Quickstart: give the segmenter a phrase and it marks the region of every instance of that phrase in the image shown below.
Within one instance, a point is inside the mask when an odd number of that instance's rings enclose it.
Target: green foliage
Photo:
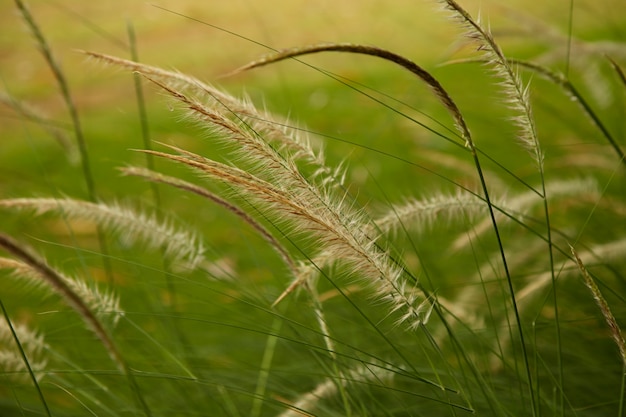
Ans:
[[[55,122],[9,90],[1,99],[12,118],[27,127],[22,131],[8,122],[3,133],[0,238],[1,303],[3,318],[0,328],[0,415],[292,416],[539,415],[623,415],[626,386],[625,343],[620,326],[626,316],[626,223],[624,99],[625,32],[615,23],[615,33],[587,34],[576,26],[585,7],[571,1],[566,33],[513,11],[515,25],[501,32],[453,0],[439,1],[461,30],[455,52],[435,68],[383,47],[335,42],[278,50],[231,73],[241,88],[241,73],[255,69],[260,80],[274,68],[287,67],[283,80],[241,98],[185,73],[139,63],[134,27],[127,24],[131,60],[98,52],[86,52],[85,69],[122,70],[135,78],[115,76],[125,93],[117,98],[124,117],[107,106],[83,119],[65,73],[36,18],[21,1],[15,1],[61,91],[69,122]],[[290,108],[309,128],[274,114]],[[588,32],[607,21],[583,18]],[[342,59],[321,62],[325,53]],[[17,144],[23,138],[32,150]]]

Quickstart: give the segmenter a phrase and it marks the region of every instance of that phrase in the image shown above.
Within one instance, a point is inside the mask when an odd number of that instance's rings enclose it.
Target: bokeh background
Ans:
[[[525,181],[538,183],[537,167],[515,140],[515,129],[492,76],[481,65],[450,62],[476,55],[457,24],[433,1],[399,0],[337,0],[125,1],[32,0],[27,3],[66,77],[84,129],[98,200],[118,202],[169,217],[183,225],[190,225],[205,238],[216,276],[229,279],[222,283],[207,285],[204,277],[176,277],[174,288],[162,278],[164,267],[158,253],[129,248],[126,241],[110,239],[115,288],[122,294],[128,320],[119,331],[129,357],[139,368],[174,374],[179,370],[161,356],[164,351],[195,364],[198,373],[253,393],[260,359],[274,318],[264,310],[285,289],[286,273],[273,251],[234,215],[172,188],[160,187],[161,205],[155,205],[151,189],[145,182],[120,176],[116,167],[144,163],[145,157],[131,150],[143,147],[133,75],[86,58],[81,49],[130,58],[129,26],[134,31],[139,60],[144,63],[183,72],[238,95],[246,94],[257,106],[266,108],[311,131],[315,141],[325,148],[330,166],[346,163],[348,188],[358,204],[375,212],[387,203],[401,203],[405,197],[456,190],[446,178],[464,185],[476,185],[474,168],[464,172],[467,154],[414,122],[419,121],[446,135],[453,122],[428,89],[410,74],[376,58],[330,53],[301,58],[315,68],[291,60],[224,78],[232,70],[275,49],[326,42],[347,42],[379,46],[407,57],[430,71],[458,102],[478,145],[502,166],[486,163],[486,168],[502,175],[503,166]],[[53,76],[12,1],[1,0],[0,11],[0,198],[87,196],[66,107]],[[567,71],[622,143],[626,132],[624,92],[604,56],[608,54],[626,69],[626,17],[621,0],[530,1],[466,0],[461,5],[488,24],[508,56],[532,60],[559,71]],[[593,175],[617,202],[625,187],[612,149],[577,107],[555,85],[525,71],[521,73],[532,86],[531,94],[550,178]],[[14,320],[40,328],[60,353],[59,366],[78,387],[88,367],[111,366],[77,316],[59,309],[59,301],[10,281],[0,294]],[[110,284],[103,270],[93,222],[67,222],[54,216],[34,217],[27,213],[0,212],[0,230],[37,248],[58,267],[71,273],[83,272],[100,285]],[[614,364],[615,348],[607,337],[605,324],[582,284],[573,295],[587,302],[567,319],[572,345],[581,331],[594,340],[609,340],[588,359],[584,347],[570,356],[570,364],[584,363],[584,378],[572,380],[570,387],[581,411],[591,403],[599,413],[614,409],[614,404],[596,404],[596,393],[611,390],[621,371]],[[151,140],[176,145],[203,155],[228,158],[203,130],[183,118],[156,87],[143,82]],[[461,288],[474,261],[468,254],[462,262],[452,262],[442,249],[452,239],[445,223],[424,239],[419,261],[409,246],[401,248],[408,268],[422,266],[437,278],[436,290]],[[581,225],[581,245],[607,241],[624,235],[624,222],[604,222],[588,206],[551,220],[557,230]],[[287,362],[276,385],[294,396],[315,386],[310,358],[290,345],[283,350],[297,359]],[[378,353],[379,346],[367,345],[368,335],[352,322],[354,312],[338,302],[333,313],[345,324],[340,337]],[[182,385],[152,392],[156,402],[189,393],[191,403],[206,404],[204,387]],[[232,319],[236,325],[222,327],[175,319],[178,307],[185,318]],[[619,285],[609,284],[619,318],[625,315]],[[0,413],[5,402],[14,405],[11,382],[0,387]],[[158,170],[190,178],[194,176],[158,160]],[[14,109],[26,105],[41,117],[37,122]],[[177,328],[192,339],[191,348],[172,336]],[[292,304],[289,311],[296,320],[312,319]],[[18,390],[36,404],[31,387],[25,382]],[[525,190],[519,181],[510,180],[510,194]],[[494,385],[508,387],[512,381],[496,375]],[[156,349],[143,332],[160,341]],[[176,400],[161,411],[176,411]],[[236,400],[249,401],[249,395],[233,395]],[[587,390],[588,378],[594,381],[595,390]],[[70,401],[61,392],[55,402]],[[515,244],[514,230],[506,236]]]

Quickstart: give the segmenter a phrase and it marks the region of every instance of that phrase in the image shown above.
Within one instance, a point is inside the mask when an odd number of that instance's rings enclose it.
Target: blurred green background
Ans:
[[[467,119],[478,145],[514,172],[531,180],[536,173],[529,157],[520,150],[500,94],[491,77],[477,64],[440,65],[448,61],[473,55],[458,26],[435,2],[417,1],[301,2],[239,1],[227,2],[126,2],[32,1],[29,5],[64,72],[84,130],[98,196],[105,201],[139,196],[150,205],[150,190],[142,182],[120,178],[115,168],[128,163],[142,163],[144,157],[128,150],[143,147],[132,76],[87,59],[78,50],[88,50],[129,58],[128,24],[135,28],[139,58],[143,63],[178,70],[210,83],[216,83],[235,95],[247,93],[258,106],[264,106],[321,135],[331,164],[348,161],[350,179],[362,204],[381,197],[394,203],[409,195],[450,188],[449,183],[418,168],[406,172],[408,161],[453,177],[459,175],[454,158],[458,150],[445,141],[380,103],[386,104],[450,136],[437,122],[451,128],[450,118],[428,90],[410,74],[376,58],[328,53],[305,57],[303,61],[374,90],[364,90],[380,101],[372,100],[348,86],[298,62],[286,62],[227,78],[220,76],[275,49],[325,42],[350,42],[379,46],[408,57],[433,73],[455,99]],[[70,152],[35,123],[29,122],[7,106],[0,107],[2,146],[0,172],[0,194],[4,197],[63,195],[86,198],[85,182],[77,179],[81,174],[66,108],[50,70],[11,1],[0,4],[0,71],[4,91],[23,104],[32,106],[66,134]],[[468,1],[463,4],[470,12],[488,22],[505,52],[516,58],[532,58],[556,70],[564,71],[569,27],[570,2],[509,1]],[[603,75],[614,76],[601,52],[593,54],[584,42],[603,44],[624,41],[626,16],[618,12],[620,1],[574,1],[571,76],[584,93],[598,99],[596,110],[605,115],[616,135],[624,137],[623,100],[605,93],[616,86],[603,81]],[[539,77],[523,73],[532,82],[535,111],[549,169],[566,163],[576,174],[576,166],[588,163],[603,166],[602,157],[613,151],[561,91]],[[144,83],[151,140],[176,144],[197,152],[214,152],[204,133],[183,121],[154,87]],[[177,191],[164,189],[164,200],[184,219],[196,212]],[[21,214],[6,224],[7,232],[42,228]],[[614,46],[614,59],[623,59],[624,50]]]
[[[128,25],[134,27],[140,62],[183,72],[237,94],[247,94],[255,102],[318,134],[332,165],[346,161],[348,187],[358,203],[375,211],[408,196],[455,190],[445,178],[464,184],[475,184],[475,173],[464,152],[403,116],[414,118],[450,138],[452,122],[428,89],[409,74],[375,58],[328,53],[301,59],[348,81],[349,86],[299,62],[285,62],[223,79],[229,71],[276,49],[323,42],[348,42],[373,45],[404,55],[432,72],[458,103],[479,147],[526,182],[538,182],[533,160],[516,144],[515,131],[493,78],[478,64],[441,65],[449,61],[474,55],[475,50],[461,36],[463,32],[434,1],[397,0],[321,1],[163,1],[152,4],[137,0],[94,2],[57,0],[28,3],[68,81],[85,134],[99,200],[118,201],[149,212],[156,210],[196,229],[206,240],[214,274],[237,282],[209,283],[202,277],[176,276],[174,287],[163,276],[163,264],[157,253],[131,249],[124,240],[110,240],[116,285],[129,319],[119,331],[130,360],[151,371],[176,374],[180,369],[163,358],[161,348],[200,367],[197,372],[252,393],[260,357],[274,317],[264,310],[286,286],[287,275],[272,251],[234,216],[195,197],[167,187],[159,187],[162,203],[156,209],[150,187],[142,180],[120,177],[116,167],[144,163],[144,156],[130,150],[143,147],[132,75],[87,59],[78,50],[89,50],[129,58]],[[0,2],[0,89],[22,105],[31,105],[48,123],[31,122],[6,104],[0,106],[0,198],[63,196],[87,198],[66,108],[50,70],[11,1]],[[566,71],[570,7],[574,5],[569,73],[623,144],[626,131],[624,93],[616,93],[615,75],[602,55],[607,51],[626,68],[626,19],[622,0],[550,1],[493,1],[462,1],[463,6],[487,23],[509,56],[536,60],[556,70]],[[523,72],[526,79],[532,79],[532,95],[549,178],[585,176],[591,169],[601,185],[610,184],[609,193],[623,196],[623,175],[610,183],[619,165],[610,147],[571,101],[554,85]],[[66,345],[59,365],[79,387],[86,362],[96,369],[112,367],[77,318],[65,309],[59,315],[59,301],[10,281],[1,294],[15,320],[42,328],[53,346]],[[61,218],[3,211],[0,215],[0,230],[36,247],[64,271],[88,273],[95,281],[105,283],[93,223],[76,223],[69,227]],[[156,88],[144,82],[151,140],[173,144],[204,155],[228,159],[206,133],[182,118]],[[421,260],[437,279],[436,290],[456,285],[466,277],[467,264],[450,262],[441,249],[453,233],[442,223],[422,247]],[[309,357],[286,343],[286,372],[275,384],[300,392],[313,387]],[[583,244],[624,235],[624,225],[591,216],[580,238]],[[344,340],[365,340],[369,335],[353,325],[350,308],[329,302],[338,317],[346,321]],[[180,386],[164,396],[186,394],[204,406],[203,389],[181,380]],[[591,212],[589,208],[553,219],[555,228],[566,228]],[[309,328],[289,335],[315,345],[317,336]],[[193,179],[187,172],[157,160],[159,170]],[[287,308],[295,321],[311,319],[293,303]],[[70,141],[64,146],[44,128],[55,127]],[[604,325],[590,302],[580,317],[594,314],[599,327]],[[208,321],[216,317],[233,319],[228,327]],[[513,193],[524,188],[516,181],[503,184]],[[419,264],[408,248],[405,261],[409,267]],[[178,331],[191,337],[193,344],[172,336]],[[501,173],[501,168],[486,162],[487,169]],[[159,340],[153,346],[142,330]],[[372,100],[355,90],[355,86],[376,98]],[[179,307],[185,320],[175,319]],[[372,355],[383,348],[370,345]],[[5,386],[4,399],[13,396]]]

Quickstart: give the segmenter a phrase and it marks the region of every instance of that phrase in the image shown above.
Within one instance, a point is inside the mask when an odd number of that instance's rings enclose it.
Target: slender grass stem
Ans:
[[[426,83],[451,115],[467,146],[467,136],[469,136],[469,132],[464,119],[456,104],[436,78],[435,78],[427,71],[412,61],[402,56],[381,48],[371,46],[342,43],[337,44],[324,44],[288,49],[250,63],[232,71],[229,75],[234,74],[287,59],[310,54],[322,52],[341,52],[367,55],[377,57],[394,63],[409,71]]]
[[[142,83],[140,74],[133,72],[133,79],[138,110],[141,132],[142,141],[144,149],[151,150],[152,146],[149,123]],[[131,21],[127,21],[127,30],[130,48],[131,58],[133,62],[139,62],[139,57],[134,26]],[[155,206],[159,211],[161,204],[161,199],[157,183],[151,182],[151,187]],[[155,170],[154,157],[149,154],[145,154],[147,168],[150,170]]]
[[[339,391],[342,401],[344,409],[344,413],[347,417],[352,415],[352,411],[349,399],[342,378],[342,373],[339,369],[337,362],[335,353],[336,349],[332,340],[324,312],[323,306],[319,298],[319,295],[314,287],[308,283],[305,283],[305,287],[311,298],[314,306],[314,312],[320,331],[323,335],[324,343],[326,346],[332,362],[333,379]]]
[[[546,234],[548,246],[550,274],[551,274],[552,291],[553,299],[552,297],[553,307],[555,328],[557,355],[557,363],[559,382],[560,401],[558,405],[562,417],[564,414],[564,385],[565,381],[563,363],[563,354],[561,338],[561,327],[559,313],[558,295],[556,277],[555,272],[554,253],[552,237],[552,229],[549,211],[548,198],[545,187],[545,181],[542,180],[542,190],[544,207],[544,211],[546,226]],[[538,396],[541,391],[537,390]],[[542,178],[543,180],[543,169],[542,171]]]
[[[617,410],[617,417],[620,417],[624,415],[624,397],[626,397],[626,363],[624,363],[624,365],[622,369],[622,384],[620,388],[619,401],[619,406]]]
[[[47,41],[31,13],[22,0],[15,0],[17,7],[35,38],[40,50],[53,74],[61,91],[63,99],[68,109],[81,157],[81,163],[83,171],[83,176],[86,183],[89,201],[96,201],[96,193],[89,157],[81,123],[76,106],[70,92],[69,84],[60,66],[57,62]]]
[[[382,49],[360,45],[348,44],[325,44],[285,50],[257,61],[252,62],[232,72],[239,72],[291,58],[312,53],[331,51],[364,54],[378,57],[395,63],[410,71],[431,87],[435,94],[441,101],[444,106],[451,114],[465,142],[466,147],[470,149],[474,161],[497,241],[514,311],[524,359],[533,415],[537,413],[532,383],[532,378],[519,310],[504,248],[494,210],[476,148],[460,111],[452,99],[438,81],[422,68],[406,58]],[[534,128],[530,135],[534,137]],[[541,166],[541,159],[539,155],[538,160]],[[469,21],[473,24],[470,17]]]
[[[0,206],[34,209],[35,214],[62,213],[45,225],[64,226],[75,232],[97,225],[101,250],[85,250],[72,237],[71,243],[41,242],[82,256],[56,261],[88,268],[86,253],[115,263],[115,282],[132,308],[117,341],[96,312],[121,312],[121,308],[92,305],[63,275],[9,237],[0,233],[0,249],[14,255],[2,259],[11,269],[52,287],[95,335],[76,348],[100,343],[115,365],[98,364],[88,351],[74,362],[64,339],[55,338],[43,349],[54,364],[50,369],[35,364],[30,342],[18,327],[0,330],[0,342],[17,343],[23,359],[11,351],[11,361],[25,377],[27,368],[40,397],[28,382],[28,402],[16,388],[14,407],[23,413],[34,407],[51,417],[60,398],[89,415],[127,413],[222,413],[229,416],[363,415],[434,414],[553,417],[595,411],[609,415],[626,413],[626,343],[601,289],[620,313],[626,299],[621,290],[626,239],[617,227],[626,210],[617,180],[626,155],[614,127],[621,97],[604,113],[571,80],[576,65],[604,50],[612,68],[597,66],[579,75],[608,77],[605,86],[626,86],[621,54],[607,43],[575,42],[581,1],[569,0],[567,37],[540,24],[543,59],[558,57],[563,73],[505,56],[488,25],[469,14],[454,0],[440,0],[463,26],[467,40],[473,43],[505,99],[499,105],[471,99],[479,83],[472,72],[457,73],[468,106],[476,105],[476,132],[492,128],[484,138],[470,133],[471,124],[438,78],[407,58],[377,47],[342,42],[278,50],[224,28],[155,6],[274,51],[230,74],[290,59],[332,81],[330,109],[341,103],[335,93],[348,92],[372,104],[377,122],[381,122],[380,142],[371,147],[341,133],[326,134],[294,126],[289,119],[275,119],[269,111],[256,109],[250,98],[238,99],[192,76],[140,63],[134,26],[127,20],[127,60],[90,52],[91,58],[132,71],[144,166],[121,168],[122,173],[150,181],[146,188],[161,221],[179,207],[201,203],[190,229],[198,233],[171,233],[136,211],[98,201],[79,115],[63,72],[22,0],[15,0],[60,88],[74,131],[88,196],[83,200],[3,199]],[[404,101],[306,61],[303,55],[330,52],[379,58],[399,66],[426,84],[403,91]],[[535,126],[530,86],[519,73],[547,78],[555,99],[546,110],[574,109],[594,134],[611,146],[566,165],[574,156],[561,151],[584,142],[585,137],[558,124],[554,135],[545,135],[550,158],[545,167],[538,132],[552,132],[553,125]],[[181,110],[178,115],[207,130],[212,143],[188,142],[197,133],[178,132],[170,140],[183,143],[162,152],[154,150],[141,76],[158,86]],[[622,360],[609,364],[606,357],[594,354],[612,346],[589,320],[581,328],[580,289],[567,280],[576,275],[575,263],[604,317]],[[109,256],[100,226],[120,240],[120,248],[140,243],[157,250],[135,259],[134,252],[119,258]],[[196,241],[203,234],[233,237],[228,227],[242,227],[244,249],[233,253],[231,239],[206,247]],[[531,171],[515,151],[496,139],[509,136],[509,126],[537,166]],[[409,105],[431,92],[443,109],[434,118]],[[22,118],[49,128],[56,127],[10,97],[6,100]],[[391,142],[386,117],[395,124],[392,132],[427,143],[427,150]],[[330,151],[330,159],[345,158],[341,164],[327,164],[323,144],[367,155],[363,160]],[[161,174],[158,156],[191,170],[178,177]],[[368,123],[349,104],[326,116]],[[294,298],[297,287],[309,298],[295,307],[277,303]],[[148,287],[171,297],[162,303],[154,297],[138,301]],[[182,190],[182,199],[164,201],[165,185]],[[501,112],[512,118],[506,127],[490,119]],[[321,102],[313,101],[294,112],[321,110]],[[170,254],[183,263],[180,274],[171,271]],[[598,375],[596,365],[602,366],[602,381],[583,380],[580,375]],[[190,174],[212,184],[200,186],[184,178]],[[570,178],[585,166],[584,179]],[[10,320],[2,298],[0,306],[10,327]],[[46,383],[41,385],[39,369],[45,370]],[[118,47],[124,45],[97,29]],[[396,172],[408,177],[395,184]],[[143,372],[130,368],[136,360]],[[567,346],[576,337],[584,343]],[[402,195],[404,186],[415,196]]]
[[[626,86],[626,75],[620,65],[611,58],[611,57],[607,56],[607,58],[612,67],[616,73],[620,81],[623,85],[625,88]]]
[[[626,155],[617,142],[613,135],[591,106],[585,99],[575,86],[565,75],[557,73],[543,66],[528,61],[513,59],[509,61],[529,69],[544,77],[563,89],[572,99],[580,105],[583,111],[591,120],[594,125],[598,128],[614,150],[621,162],[626,166]]]
[[[9,328],[11,333],[27,371],[44,409],[45,413],[48,417],[52,417],[52,415],[46,399],[44,395],[38,380],[32,368],[29,360],[10,318],[2,299],[0,299],[0,308]]]
[[[261,415],[262,407],[266,393],[267,385],[270,374],[271,366],[279,337],[278,336],[283,323],[279,318],[275,317],[272,325],[271,330],[268,334],[263,356],[261,361],[259,375],[257,380],[257,384],[250,414],[251,417],[257,417]]]
[[[22,16],[36,40],[37,44],[56,80],[69,113],[75,136],[80,156],[82,169],[87,191],[89,201],[94,202],[98,201],[86,142],[77,108],[70,92],[69,84],[60,66],[55,58],[47,41],[31,13],[22,0],[15,0],[16,5]],[[97,236],[100,248],[103,256],[101,257],[104,269],[109,282],[113,283],[113,272],[108,255],[109,251],[107,242],[102,229],[98,227],[97,232]]]
[[[147,417],[151,416],[151,412],[141,393],[140,389],[134,377],[133,372],[124,359],[121,353],[101,322],[79,295],[73,290],[57,272],[50,267],[42,260],[27,251],[10,237],[0,233],[0,247],[7,251],[27,264],[52,288],[78,313],[87,325],[95,334],[109,354],[111,358],[125,375],[141,409]]]
[[[472,152],[483,191],[497,242],[504,272],[506,278],[513,311],[515,316],[517,328],[525,364],[526,374],[527,377],[533,415],[536,415],[535,397],[532,387],[532,379],[525,340],[519,308],[517,302],[514,288],[503,243],[493,207],[491,203],[486,183],[478,157],[475,151]]]
[[[567,46],[565,62],[565,66],[564,73],[566,78],[570,77],[569,76],[569,72],[570,68],[572,47],[573,37],[574,13],[574,0],[570,0],[569,4],[568,19],[568,29]]]

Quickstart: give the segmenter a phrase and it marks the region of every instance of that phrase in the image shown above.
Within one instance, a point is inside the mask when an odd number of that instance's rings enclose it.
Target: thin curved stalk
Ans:
[[[44,408],[45,412],[48,417],[52,417],[52,415],[42,390],[35,374],[31,366],[28,358],[20,340],[14,327],[10,319],[7,311],[1,299],[0,300],[0,308],[6,321],[15,342],[19,351],[25,366],[36,390],[42,404]]]
[[[35,38],[41,52],[53,75],[56,80],[69,113],[79,152],[83,174],[86,185],[88,197],[90,201],[95,203],[97,200],[97,195],[88,152],[86,142],[77,109],[69,89],[69,84],[60,66],[55,58],[47,41],[34,18],[22,0],[15,0],[16,5],[24,20]],[[103,267],[109,282],[113,282],[113,271],[108,256],[108,245],[102,230],[98,227],[97,232],[97,236],[102,256]]]
[[[278,254],[289,268],[292,274],[296,275],[296,267],[293,260],[286,250],[262,225],[240,208],[234,205],[204,188],[199,186],[177,178],[164,175],[144,168],[134,167],[120,167],[120,171],[125,175],[138,176],[154,183],[162,183],[196,194],[213,202],[231,212],[239,217],[247,223],[267,241]]]
[[[584,113],[589,116],[594,125],[598,128],[614,150],[621,162],[626,166],[626,155],[617,142],[611,133],[596,113],[578,90],[567,77],[562,74],[558,73],[538,64],[522,60],[514,59],[509,59],[510,62],[533,71],[547,79],[563,89],[569,95],[580,105]]]
[[[0,233],[0,247],[21,260],[32,268],[55,291],[64,298],[71,308],[75,310],[100,341],[118,367],[126,376],[129,382],[131,389],[135,394],[140,407],[146,416],[151,416],[151,413],[140,391],[131,369],[125,361],[121,353],[101,322],[79,295],[70,287],[56,271],[46,264],[43,260],[32,254],[8,236]]]
[[[611,57],[607,56],[606,58],[608,59],[613,69],[614,69],[622,83],[626,88],[626,75],[625,75],[623,70]]]
[[[494,207],[491,200],[476,147],[469,130],[460,111],[454,101],[443,87],[430,73],[406,58],[389,51],[375,47],[351,44],[325,44],[285,50],[245,65],[231,72],[232,74],[302,55],[327,51],[335,51],[368,55],[378,57],[393,62],[410,71],[423,81],[427,83],[453,118],[456,126],[465,142],[465,146],[469,149],[473,159],[487,206],[489,211],[500,252],[511,295],[523,348],[525,350],[520,319],[506,257],[495,215]],[[444,324],[451,337],[456,340],[442,313],[435,305],[434,310]],[[467,363],[471,364],[459,343],[458,345]],[[495,402],[494,394],[490,390],[485,393]],[[473,373],[479,377],[478,371],[472,366]],[[531,397],[534,411],[534,397],[531,391]],[[526,363],[527,372],[531,373],[527,362]]]
[[[470,134],[462,114],[453,100],[437,79],[436,79],[427,71],[412,61],[400,55],[378,47],[347,43],[333,43],[329,44],[320,44],[282,50],[256,61],[247,64],[226,75],[232,75],[237,73],[299,56],[322,52],[341,52],[367,55],[377,57],[394,63],[406,69],[418,77],[428,85],[451,115],[455,122],[457,128],[460,132],[462,137],[465,141],[465,145],[469,148],[469,142]]]

